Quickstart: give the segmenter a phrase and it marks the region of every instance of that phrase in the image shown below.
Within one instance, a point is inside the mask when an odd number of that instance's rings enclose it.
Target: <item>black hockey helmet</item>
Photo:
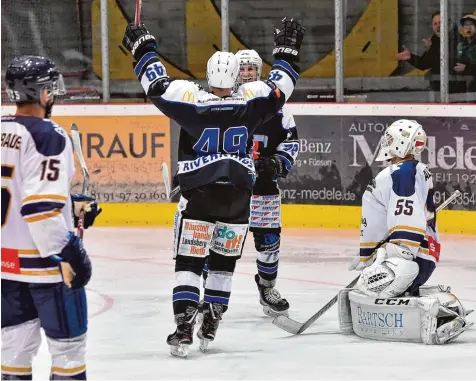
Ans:
[[[31,55],[22,55],[14,58],[7,68],[5,79],[7,86],[6,90],[9,97],[13,102],[35,101],[40,102],[41,93],[43,89],[48,89],[50,99],[55,95],[62,95],[66,94],[63,78],[60,72],[52,60],[44,57]]]

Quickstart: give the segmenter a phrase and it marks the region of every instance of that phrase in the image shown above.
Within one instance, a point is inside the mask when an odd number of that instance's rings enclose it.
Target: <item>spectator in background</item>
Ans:
[[[405,46],[404,50],[396,55],[397,60],[406,61],[417,69],[422,70],[430,69],[428,74],[430,81],[430,89],[433,91],[440,91],[440,13],[439,11],[432,14],[432,23],[433,35],[428,39],[423,39],[423,42],[427,49],[421,56],[410,52]],[[449,38],[449,51],[450,68],[455,67],[456,59],[456,49],[458,41],[458,31],[456,25],[450,29]],[[450,80],[450,92],[458,92],[458,83],[452,83]],[[450,70],[450,74],[452,74],[453,70]]]
[[[464,75],[469,77],[468,84],[468,92],[476,92],[476,16],[469,14],[462,17],[460,23],[463,28],[462,33],[464,38],[457,48],[456,65],[453,67],[457,74]]]

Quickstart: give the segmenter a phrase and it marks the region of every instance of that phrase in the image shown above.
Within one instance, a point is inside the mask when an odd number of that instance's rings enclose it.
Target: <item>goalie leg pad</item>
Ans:
[[[354,332],[352,324],[352,315],[349,296],[349,292],[353,289],[341,289],[338,294],[338,310],[339,326],[341,330],[344,334],[353,334]]]
[[[339,316],[341,328],[346,333],[350,333],[346,302],[347,296],[350,303],[352,329],[359,337],[377,340],[422,342],[426,344],[444,344],[453,340],[469,328],[472,324],[468,323],[464,317],[442,305],[437,297],[433,295],[422,297],[377,298],[368,296],[357,290],[343,291],[339,299]]]

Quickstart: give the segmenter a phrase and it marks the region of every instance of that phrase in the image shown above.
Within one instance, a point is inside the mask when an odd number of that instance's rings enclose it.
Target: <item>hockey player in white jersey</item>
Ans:
[[[175,223],[175,286],[173,290],[173,306],[176,330],[166,338],[172,354],[185,357],[193,340],[193,332],[200,295],[200,277],[208,253],[209,276],[205,288],[203,321],[198,332],[202,351],[215,338],[220,321],[227,310],[231,294],[232,278],[236,263],[241,256],[248,227],[250,200],[256,174],[251,153],[251,137],[255,129],[276,115],[290,96],[299,77],[299,52],[305,29],[296,21],[283,19],[283,28],[275,31],[273,56],[275,60],[269,81],[258,81],[244,84],[233,94],[239,72],[239,63],[233,53],[217,52],[207,62],[207,78],[210,93],[191,81],[171,80],[156,51],[157,47],[156,40],[143,25],[128,24],[122,44],[132,53],[137,62],[134,69],[148,97],[164,114],[173,119],[181,126],[178,153],[178,168],[177,177],[182,195],[178,207]]]
[[[86,343],[87,317],[85,287],[91,276],[91,263],[80,239],[73,234],[73,200],[70,194],[70,183],[74,173],[74,162],[71,142],[64,130],[49,119],[55,96],[65,93],[62,76],[51,60],[36,56],[21,56],[15,58],[7,68],[5,80],[9,97],[17,104],[16,115],[2,117],[1,148],[2,195],[1,200],[2,213],[1,218],[2,239],[1,244],[2,263],[1,296],[2,355],[1,359],[2,379],[15,380],[32,380],[32,362],[41,342],[40,327],[44,329],[52,359],[51,380],[86,379],[85,347]],[[85,220],[92,224],[98,210],[95,204]],[[63,281],[63,276],[74,276],[68,288]],[[72,273],[62,274],[62,268]]]
[[[418,341],[427,344],[442,344],[453,340],[470,326],[465,317],[465,311],[458,299],[447,289],[425,285],[435,268],[440,256],[440,246],[433,192],[434,185],[432,175],[428,167],[416,159],[425,147],[426,133],[417,121],[401,119],[389,126],[382,138],[377,161],[389,161],[390,165],[381,171],[367,188],[363,196],[360,247],[360,253],[352,261],[348,269],[362,271],[355,290],[346,289],[339,292],[339,312],[341,328],[345,331],[365,338],[400,341]],[[377,249],[381,241],[387,242]]]

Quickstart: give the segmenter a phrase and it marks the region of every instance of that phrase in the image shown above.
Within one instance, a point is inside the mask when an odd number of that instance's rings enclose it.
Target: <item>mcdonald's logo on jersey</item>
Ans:
[[[182,97],[182,101],[193,103],[195,103],[195,97],[193,93],[189,91],[185,91]]]
[[[254,93],[251,91],[253,90],[247,89],[244,94],[244,99],[246,100],[251,99],[255,97]]]

